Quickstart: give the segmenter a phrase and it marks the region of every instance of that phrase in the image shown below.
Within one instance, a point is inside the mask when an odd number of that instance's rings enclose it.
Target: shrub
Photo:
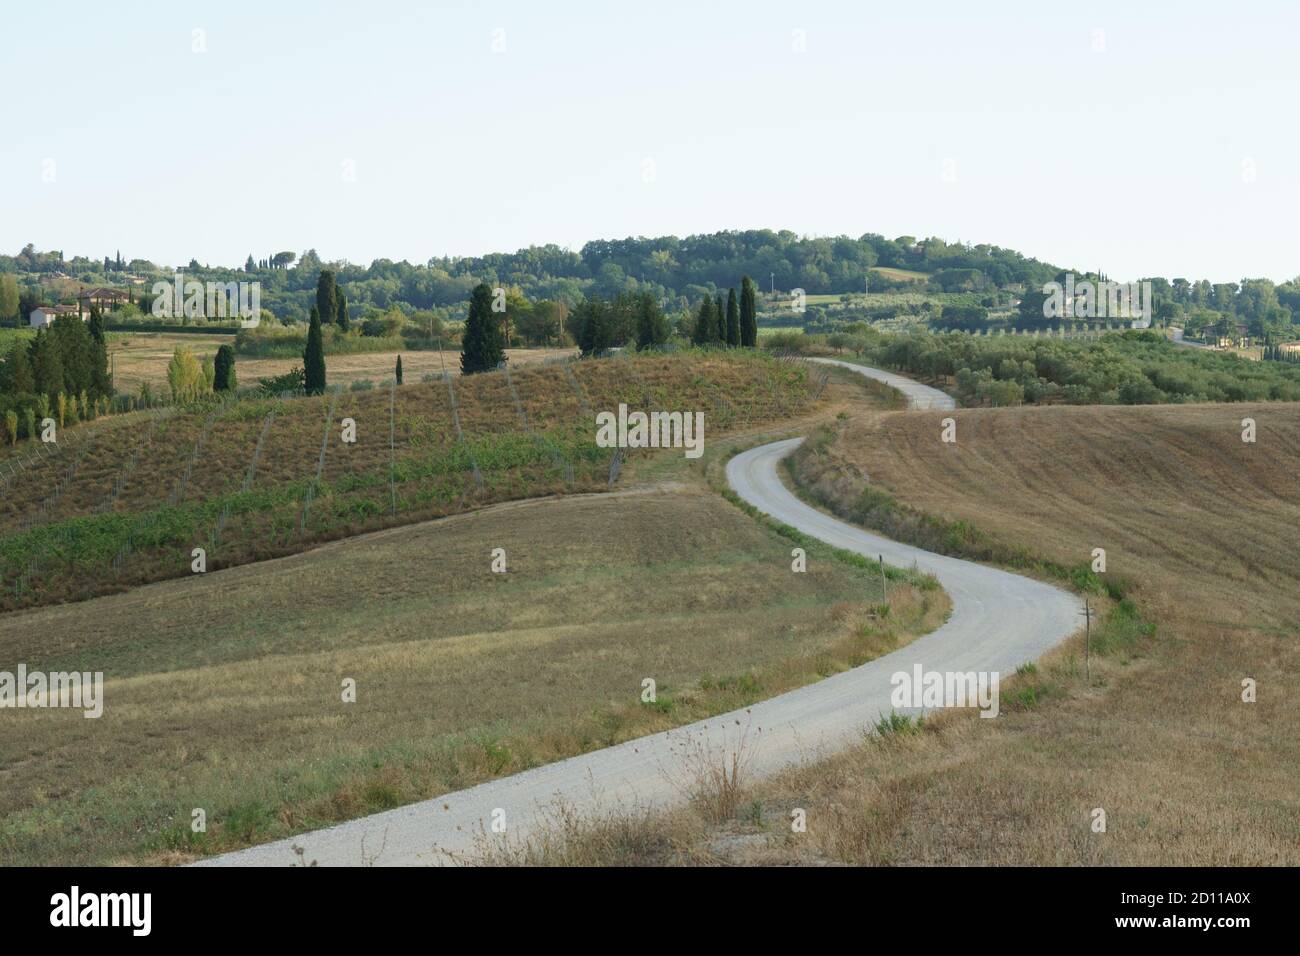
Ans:
[[[907,736],[913,735],[921,729],[923,723],[922,718],[916,718],[894,712],[881,717],[875,726],[876,733],[883,738]]]
[[[260,380],[258,390],[263,395],[273,396],[288,392],[301,392],[305,387],[304,370],[300,367],[296,367],[282,375]]]

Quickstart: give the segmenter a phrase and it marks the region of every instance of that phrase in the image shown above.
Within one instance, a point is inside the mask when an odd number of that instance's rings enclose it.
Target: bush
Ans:
[[[305,387],[304,370],[300,367],[296,367],[282,375],[260,380],[258,390],[261,394],[271,396],[277,395],[287,392],[301,392]]]
[[[882,738],[909,736],[916,734],[921,728],[923,724],[922,718],[916,718],[894,712],[884,716],[875,724],[875,731]]]
[[[760,345],[765,349],[776,352],[799,354],[805,354],[817,341],[802,332],[777,332],[760,337]]]

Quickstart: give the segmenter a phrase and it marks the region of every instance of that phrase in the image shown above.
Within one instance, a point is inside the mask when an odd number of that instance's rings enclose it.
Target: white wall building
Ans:
[[[84,322],[86,317],[77,306],[54,305],[52,306],[41,306],[31,310],[29,321],[30,327],[35,328],[49,327],[59,315],[69,314],[81,316]]]

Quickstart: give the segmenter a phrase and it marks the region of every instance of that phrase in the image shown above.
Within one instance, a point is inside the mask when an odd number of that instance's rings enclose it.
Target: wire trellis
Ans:
[[[304,495],[303,507],[300,515],[299,534],[303,535],[309,518],[311,506],[314,500],[322,475],[327,453],[329,436],[337,406],[338,399],[342,390],[342,386],[335,386],[332,392],[331,399],[326,417],[324,431],[315,474]]]
[[[476,487],[480,494],[484,489],[485,483],[472,450],[465,440],[459,417],[459,415],[452,378],[450,376],[446,378],[454,426],[457,434],[457,440],[465,446],[469,458]]]
[[[543,437],[537,433],[529,420],[517,389],[513,382],[507,364],[503,362],[499,367],[504,371],[518,415],[525,428],[539,449],[550,452],[552,460],[552,466],[568,485],[572,485],[574,481],[574,472],[572,463],[560,450],[549,445]]]
[[[267,434],[278,412],[278,407],[273,407],[265,417],[250,462],[240,489],[241,494],[249,491],[255,481],[258,465]],[[231,512],[231,503],[227,501],[209,538],[208,556],[214,554],[220,543],[221,537],[228,522]]]

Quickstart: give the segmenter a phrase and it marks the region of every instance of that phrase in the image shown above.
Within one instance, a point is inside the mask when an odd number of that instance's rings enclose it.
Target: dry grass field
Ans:
[[[892,584],[888,622],[868,607],[880,598],[877,575],[811,550],[808,573],[790,574],[790,543],[696,483],[507,505],[333,543],[303,554],[74,604],[0,616],[0,669],[92,669],[106,673],[104,716],[94,721],[68,709],[7,711],[0,743],[0,864],[168,862],[270,839],[423,798],[737,707],[867,660],[942,621],[947,607],[943,594]],[[659,684],[656,705],[640,704],[641,680],[649,676]],[[508,573],[489,571],[493,547],[506,549]],[[190,833],[192,809],[207,811],[207,834]],[[341,681],[356,680],[357,701],[342,703]]]
[[[1054,407],[873,415],[846,424],[826,453],[838,459],[845,506],[864,491],[863,473],[905,507],[982,530],[985,544],[1076,567],[1098,546],[1107,551],[1107,575],[1128,580],[1128,596],[1095,632],[1089,684],[1081,641],[1070,643],[1003,688],[1003,715],[994,721],[944,714],[916,732],[873,737],[847,752],[748,790],[741,814],[719,826],[692,812],[636,820],[608,819],[587,827],[561,821],[553,843],[517,853],[514,862],[845,862],[871,864],[1296,865],[1300,860],[1300,707],[1296,706],[1300,627],[1300,415],[1292,404],[1160,407]],[[957,419],[956,446],[938,441],[944,413]],[[807,833],[792,834],[789,823],[794,806],[807,810]],[[1256,418],[1258,442],[1241,442],[1241,418]],[[1258,702],[1241,701],[1245,678],[1257,681]],[[1107,812],[1106,833],[1091,831],[1094,808]]]
[[[930,280],[930,275],[927,273],[891,267],[874,266],[869,271],[879,273],[891,279],[916,282],[924,282]]]
[[[167,365],[178,346],[190,348],[198,358],[213,357],[221,344],[233,344],[234,336],[193,334],[137,333],[127,337],[113,336],[110,342],[110,354],[113,365],[115,387],[121,393],[136,394],[145,381],[156,391],[167,388]],[[369,380],[377,383],[393,378],[397,352],[328,355],[329,382],[346,386],[357,380]],[[439,374],[444,368],[459,376],[459,350],[450,346],[442,356],[436,351],[401,351],[404,379],[408,383],[418,382],[424,374]],[[268,358],[237,356],[236,370],[240,385],[255,385],[259,380],[284,374],[302,363],[301,359]],[[506,349],[508,361],[515,367],[543,362],[549,359],[577,355],[577,349]]]

